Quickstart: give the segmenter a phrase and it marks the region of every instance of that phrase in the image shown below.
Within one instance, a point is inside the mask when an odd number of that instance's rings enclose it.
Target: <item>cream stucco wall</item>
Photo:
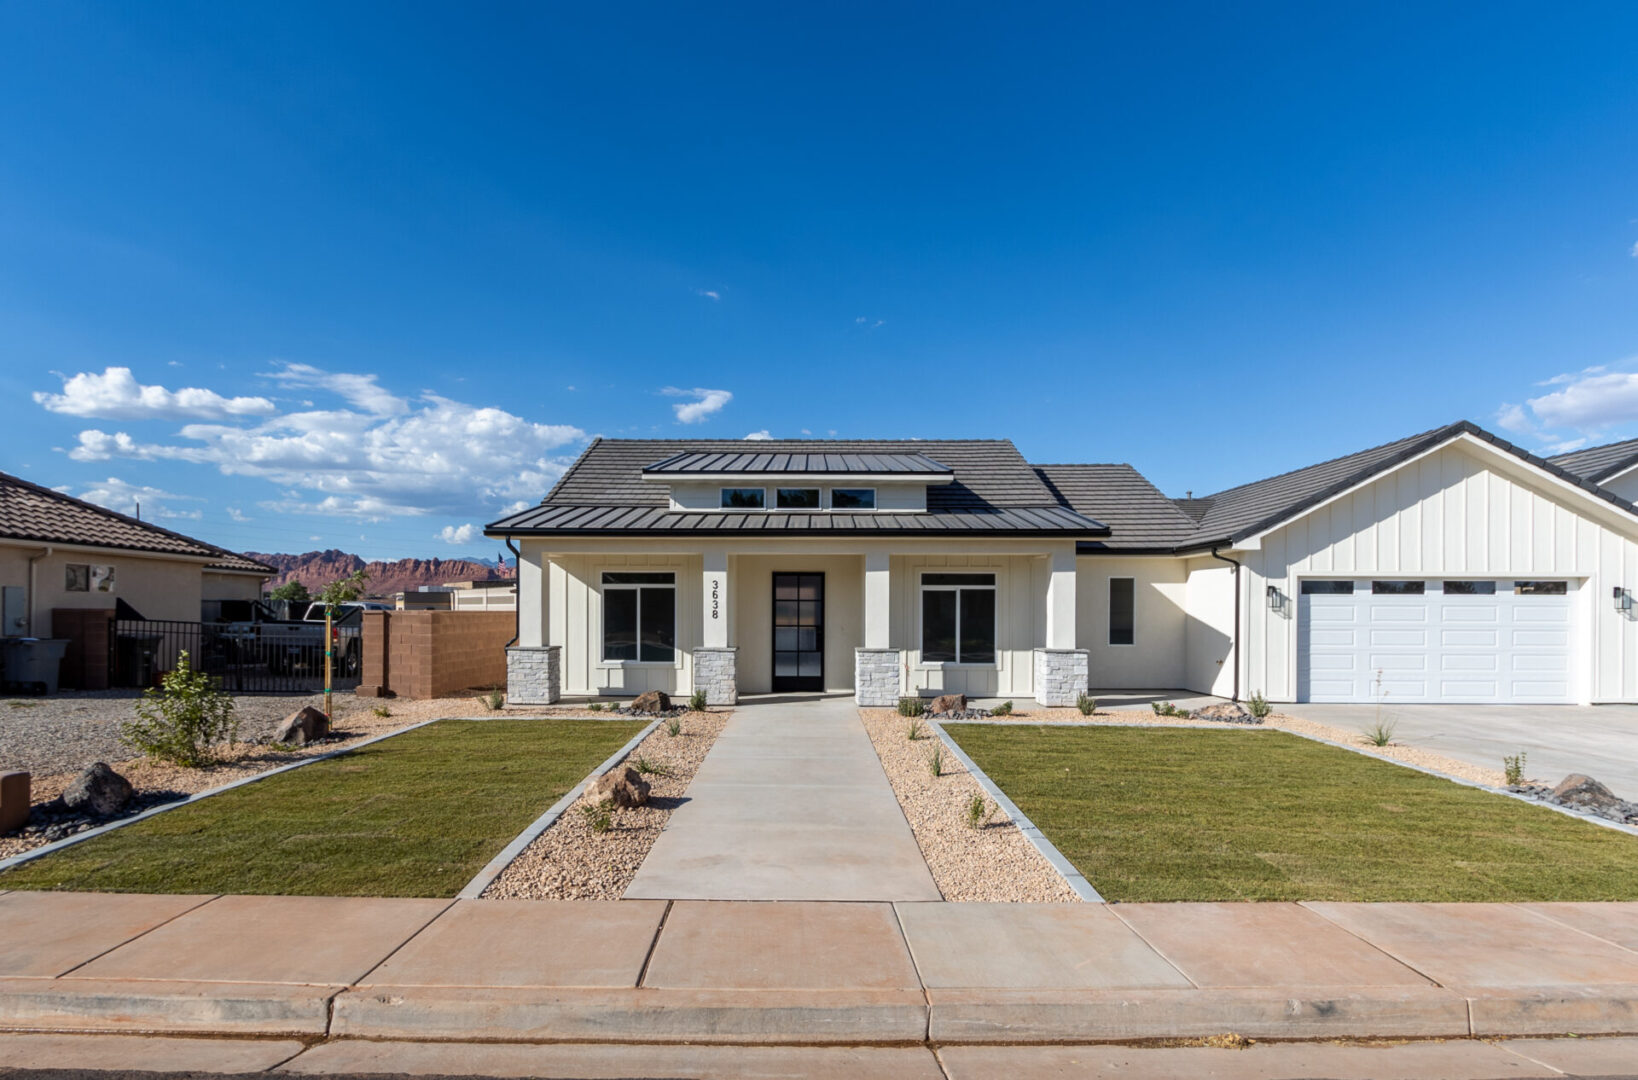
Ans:
[[[1183,560],[1170,557],[1128,557],[1096,555],[1077,558],[1077,643],[1088,651],[1091,686],[1103,689],[1160,689],[1186,687],[1186,599],[1188,575]],[[1109,644],[1109,609],[1110,579],[1127,577],[1134,580],[1134,644],[1127,646]]]
[[[57,546],[36,564],[34,593],[27,599],[34,616],[33,635],[48,636],[52,633],[51,614],[52,608],[113,609],[120,598],[148,619],[199,621],[201,613],[203,559],[191,561]],[[0,585],[29,587],[29,556],[43,550],[44,545],[17,545],[0,543]],[[67,564],[113,565],[115,571],[112,592],[69,592],[66,587]]]
[[[776,572],[817,572],[825,574],[824,672],[826,689],[850,692],[854,683],[854,648],[863,642],[864,558],[859,555],[738,555],[730,560],[730,587],[734,595],[730,642],[738,646],[738,682],[741,693],[769,692],[772,685],[772,575]]]

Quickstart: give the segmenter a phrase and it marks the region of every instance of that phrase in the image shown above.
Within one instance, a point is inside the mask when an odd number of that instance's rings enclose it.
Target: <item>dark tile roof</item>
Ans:
[[[274,569],[224,549],[64,494],[5,473],[0,473],[0,537],[50,544],[54,543],[185,556],[213,558],[212,568],[277,573]]]
[[[1548,458],[1552,463],[1592,482],[1600,483],[1638,464],[1638,438],[1584,449]]]
[[[667,484],[642,479],[645,467],[681,454],[746,453],[744,440],[639,440],[595,439],[541,503],[489,525],[485,531],[494,535],[539,531],[590,534],[691,531],[706,534],[769,531],[856,534],[995,532],[1096,536],[1106,533],[1105,525],[1080,515],[1060,502],[1008,440],[773,440],[756,443],[755,454],[839,455],[919,457],[945,466],[952,481],[929,484],[927,513],[808,514],[785,512],[671,512]]]
[[[1035,466],[1036,473],[1065,506],[1110,526],[1111,534],[1108,538],[1080,542],[1081,551],[1169,550],[1196,531],[1196,521],[1163,494],[1129,464],[1056,464]]]
[[[643,473],[651,475],[694,474],[698,475],[767,473],[774,474],[854,474],[877,475],[910,474],[951,474],[951,468],[920,453],[798,452],[770,452],[734,450],[681,452],[644,467]]]

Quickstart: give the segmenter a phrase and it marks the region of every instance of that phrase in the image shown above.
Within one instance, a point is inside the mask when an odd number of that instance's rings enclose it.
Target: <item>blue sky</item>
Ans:
[[[1540,450],[1638,434],[1638,6],[1572,5],[1015,5],[88,4],[0,2],[0,386],[0,468],[123,508],[234,548],[285,551],[337,546],[371,557],[495,555],[478,528],[518,501],[534,502],[591,435],[1011,437],[1032,461],[1130,461],[1169,494],[1203,493],[1467,417]]]

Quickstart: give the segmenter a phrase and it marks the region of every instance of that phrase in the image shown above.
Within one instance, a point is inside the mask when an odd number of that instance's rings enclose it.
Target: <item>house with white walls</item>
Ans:
[[[1544,460],[1464,422],[1201,498],[1167,498],[1129,464],[1031,464],[1006,440],[595,440],[542,501],[486,528],[518,551],[518,635],[507,656],[512,701],[704,690],[712,703],[733,703],[742,692],[847,691],[865,706],[948,692],[1070,705],[1087,689],[1175,689],[1276,701],[1596,703],[1638,700],[1638,507],[1607,484],[1619,459],[1638,484],[1638,453]]]

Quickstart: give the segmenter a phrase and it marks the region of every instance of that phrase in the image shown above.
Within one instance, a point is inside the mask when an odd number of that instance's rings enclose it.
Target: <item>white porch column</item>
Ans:
[[[1047,707],[1075,705],[1079,696],[1089,687],[1089,651],[1076,646],[1076,557],[1073,542],[1059,545],[1049,554],[1046,608],[1045,647],[1034,650],[1033,676],[1036,702]]]
[[[517,640],[507,650],[507,705],[535,705],[556,703],[561,697],[561,655],[559,647],[549,645],[549,566],[547,554],[538,546],[524,541],[517,567]]]
[[[693,651],[693,683],[695,690],[704,690],[707,705],[732,705],[737,703],[737,650],[729,645],[728,627],[731,598],[727,552],[723,549],[708,549],[703,552],[702,608],[702,645]]]
[[[865,554],[864,589],[864,644],[855,650],[855,704],[864,707],[896,706],[901,692],[900,651],[891,647],[890,627],[891,591],[890,557],[886,551],[870,551]]]

